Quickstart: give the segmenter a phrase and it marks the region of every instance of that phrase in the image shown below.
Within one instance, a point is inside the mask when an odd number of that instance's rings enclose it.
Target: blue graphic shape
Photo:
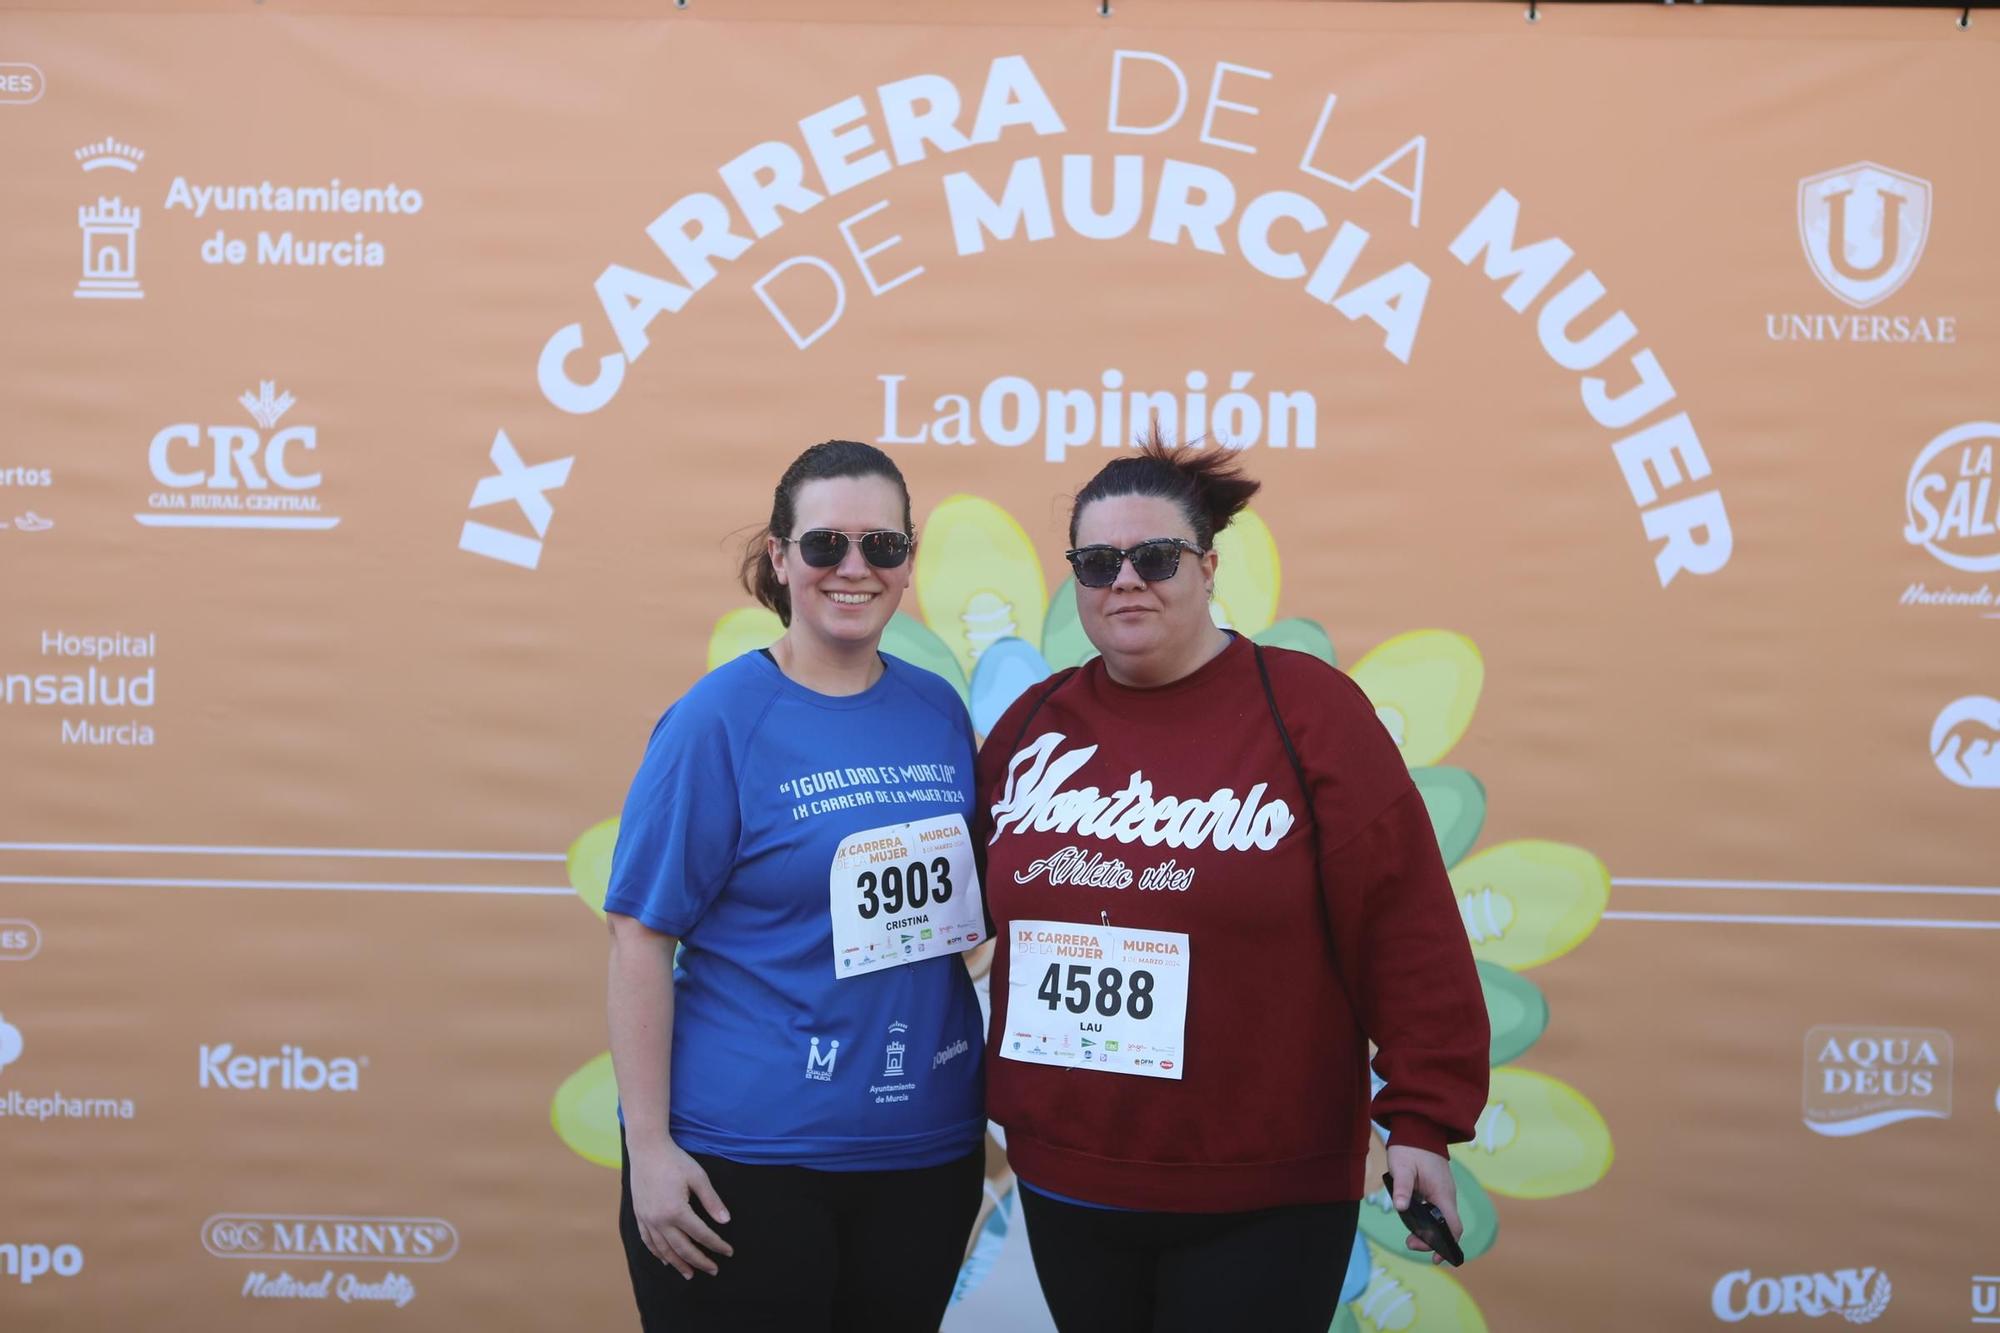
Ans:
[[[1342,1304],[1358,1299],[1368,1286],[1372,1269],[1372,1263],[1365,1237],[1357,1231],[1338,1300]]]
[[[982,736],[989,733],[1000,717],[1025,691],[1051,674],[1049,666],[1039,651],[1025,640],[1011,637],[996,641],[984,649],[976,660],[970,684],[970,710],[975,730]]]

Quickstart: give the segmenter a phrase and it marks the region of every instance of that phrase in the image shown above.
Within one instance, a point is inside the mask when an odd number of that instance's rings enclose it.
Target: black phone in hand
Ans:
[[[1441,1210],[1418,1191],[1413,1182],[1410,1208],[1397,1212],[1407,1230],[1431,1247],[1433,1251],[1453,1266],[1462,1266],[1465,1261],[1463,1252]],[[1390,1195],[1393,1208],[1393,1177],[1385,1172],[1381,1180]]]

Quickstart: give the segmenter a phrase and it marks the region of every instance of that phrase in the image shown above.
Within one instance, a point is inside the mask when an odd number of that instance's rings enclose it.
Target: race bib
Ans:
[[[1189,937],[1185,934],[1037,920],[1016,920],[1003,927],[1010,933],[1006,1025],[998,1050],[1003,1059],[1176,1080],[1185,1073],[1184,1032],[1188,990]]]
[[[829,895],[835,975],[844,978],[971,949],[984,939],[983,908],[969,833],[964,818],[956,814],[858,832],[843,839],[831,864]]]

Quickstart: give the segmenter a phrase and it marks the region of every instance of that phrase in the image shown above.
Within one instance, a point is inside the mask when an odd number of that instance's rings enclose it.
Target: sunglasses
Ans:
[[[1185,540],[1173,538],[1155,538],[1124,549],[1108,545],[1093,545],[1069,550],[1065,553],[1079,585],[1091,588],[1109,587],[1116,581],[1125,562],[1129,559],[1136,574],[1147,583],[1170,579],[1176,575],[1182,550],[1205,556],[1206,551]]]
[[[840,530],[812,529],[795,538],[779,539],[782,544],[795,544],[801,558],[809,567],[822,569],[835,567],[843,561],[852,539],[858,542],[863,558],[870,566],[880,569],[898,568],[908,559],[914,542],[910,534],[894,530],[875,530],[853,535]]]

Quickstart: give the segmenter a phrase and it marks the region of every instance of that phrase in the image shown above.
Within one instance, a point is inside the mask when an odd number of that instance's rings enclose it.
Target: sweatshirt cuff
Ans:
[[[1422,1149],[1449,1158],[1447,1132],[1444,1128],[1418,1115],[1404,1114],[1389,1118],[1386,1123],[1389,1133],[1388,1146],[1404,1146]]]

